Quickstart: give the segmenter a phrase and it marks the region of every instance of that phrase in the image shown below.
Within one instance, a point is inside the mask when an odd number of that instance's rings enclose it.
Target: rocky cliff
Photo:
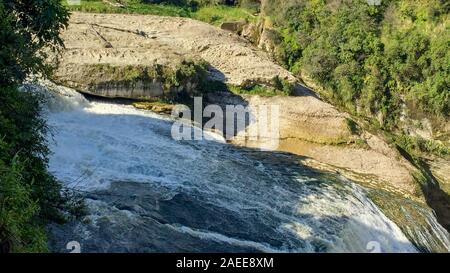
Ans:
[[[133,15],[72,13],[69,28],[60,35],[64,41],[65,48],[58,60],[58,66],[53,81],[84,92],[109,97],[160,97],[165,90],[182,89],[190,90],[195,87],[196,80],[191,79],[192,75],[188,75],[183,83],[164,81],[185,70],[185,63],[199,64],[203,59],[209,63],[209,78],[238,86],[252,86],[256,84],[271,85],[275,77],[295,84],[296,79],[287,71],[278,65],[274,64],[266,54],[254,48],[244,39],[236,35],[201,22],[185,18]],[[304,89],[299,84],[296,89],[300,91]]]
[[[69,28],[61,35],[66,47],[58,58],[59,65],[53,80],[57,83],[71,87],[83,92],[107,97],[146,98],[158,97],[168,92],[190,92],[197,87],[196,73],[186,73],[187,68],[194,69],[203,62],[208,63],[207,71],[209,79],[243,87],[256,84],[270,85],[276,77],[296,86],[297,94],[302,96],[290,97],[286,96],[266,97],[242,95],[237,102],[232,94],[214,93],[208,96],[211,102],[222,104],[243,102],[247,105],[275,104],[280,105],[280,150],[295,153],[324,163],[331,168],[339,168],[345,173],[362,175],[370,179],[366,180],[406,195],[415,196],[419,195],[414,175],[418,170],[400,155],[397,150],[380,137],[363,130],[355,130],[348,115],[340,112],[331,105],[322,101],[312,92],[306,90],[290,72],[272,62],[269,56],[238,35],[191,19],[153,16],[110,14],[94,14],[72,13]],[[237,135],[235,143],[242,144]],[[255,144],[246,142],[245,145],[251,146]],[[180,73],[185,76],[178,79]]]

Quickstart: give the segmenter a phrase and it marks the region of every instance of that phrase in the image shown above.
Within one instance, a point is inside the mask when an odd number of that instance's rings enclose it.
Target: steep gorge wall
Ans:
[[[196,73],[184,73],[187,60],[191,60],[195,64],[205,61],[210,64],[208,78],[237,86],[243,86],[253,83],[270,85],[275,77],[297,85],[302,86],[292,74],[280,66],[272,62],[268,55],[237,35],[191,19],[167,17],[113,14],[95,14],[73,13],[71,18],[69,27],[62,35],[66,47],[59,58],[59,65],[53,81],[86,93],[109,97],[123,97],[128,98],[157,97],[167,92],[183,92],[196,89]],[[240,100],[250,105],[273,104],[280,105],[281,112],[280,119],[280,150],[286,151],[312,158],[324,163],[365,175],[373,176],[386,185],[411,196],[418,195],[413,175],[417,170],[399,155],[395,148],[388,145],[383,139],[366,132],[353,133],[348,123],[349,115],[340,112],[331,105],[320,100],[311,90],[296,97],[279,97],[241,96]],[[232,96],[218,94],[209,95],[209,101],[220,104],[235,103]],[[176,79],[180,72],[191,76]],[[239,136],[235,142],[239,145]]]

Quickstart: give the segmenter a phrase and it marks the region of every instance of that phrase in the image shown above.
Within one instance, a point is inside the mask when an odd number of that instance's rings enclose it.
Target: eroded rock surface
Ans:
[[[72,13],[69,28],[61,35],[66,47],[59,60],[60,65],[55,77],[55,81],[84,92],[110,97],[121,97],[134,98],[159,96],[165,92],[164,79],[154,77],[152,81],[127,83],[128,78],[133,78],[136,67],[148,74],[156,68],[172,72],[188,60],[208,62],[211,66],[209,77],[232,85],[244,86],[250,83],[269,84],[277,77],[294,84],[298,80],[288,71],[271,61],[267,53],[254,47],[246,40],[230,32],[192,19],[141,15]],[[400,156],[397,151],[380,138],[364,132],[354,133],[348,125],[348,115],[341,113],[331,105],[322,101],[312,93],[296,97],[274,97],[244,96],[240,98],[246,105],[255,106],[266,104],[276,104],[280,106],[280,141],[279,149],[312,158],[324,163],[358,173],[377,177],[380,181],[409,194],[414,195],[416,186],[412,174],[416,169]],[[236,103],[231,96],[216,94],[209,98],[211,102],[224,104],[229,103]],[[174,90],[195,89],[195,83],[188,79]],[[239,144],[239,135],[234,142]],[[245,145],[251,146],[254,144],[246,142]]]
[[[279,78],[293,83],[297,80],[287,71],[280,66],[273,63],[265,53],[250,46],[246,40],[227,31],[192,19],[143,15],[101,14],[73,13],[71,17],[68,29],[61,34],[65,47],[59,60],[59,67],[54,77],[55,81],[81,91],[108,97],[157,97],[162,95],[164,83],[154,77],[146,81],[138,80],[132,84],[126,82],[135,75],[129,71],[128,66],[138,66],[153,72],[156,66],[163,70],[177,71],[182,64],[188,60],[196,62],[204,60],[210,64],[210,78],[239,86],[243,86],[255,84],[271,84],[274,78]],[[110,70],[111,67],[121,72],[113,75],[102,72],[105,70]],[[185,85],[196,83],[188,80]]]
[[[262,97],[254,95],[243,95],[239,97],[225,94],[211,94],[207,96],[211,103],[241,105],[257,111],[261,105],[277,105],[279,109],[279,142],[276,149],[308,157],[331,166],[366,176],[365,182],[369,181],[378,180],[377,187],[383,187],[395,190],[402,194],[417,195],[417,189],[413,174],[417,169],[401,156],[397,150],[380,137],[364,131],[353,132],[349,125],[350,116],[344,113],[339,112],[335,107],[312,96],[288,97],[284,96],[270,97]],[[257,148],[265,146],[265,142],[271,142],[271,139],[250,140],[248,132],[255,126],[259,126],[257,119],[261,117],[257,114],[253,116],[257,120],[253,123],[248,124],[246,131],[239,132],[233,140],[234,144]]]

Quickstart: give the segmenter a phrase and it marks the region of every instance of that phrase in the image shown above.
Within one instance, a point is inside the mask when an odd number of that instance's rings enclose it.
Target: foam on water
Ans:
[[[336,179],[326,179],[292,162],[287,155],[234,148],[219,141],[175,141],[170,137],[171,120],[150,112],[135,109],[131,106],[102,102],[90,102],[77,94],[64,90],[62,103],[53,103],[48,112],[48,123],[54,130],[51,146],[50,171],[69,187],[86,191],[108,190],[112,183],[118,181],[150,185],[153,191],[166,191],[159,201],[162,205],[154,208],[159,218],[164,218],[164,226],[174,233],[190,235],[191,240],[200,240],[206,244],[211,243],[271,252],[280,251],[306,252],[327,251],[338,252],[367,251],[368,242],[375,241],[380,244],[381,252],[416,252],[415,248],[395,224],[384,215],[367,197],[363,189],[353,183]],[[176,251],[181,250],[171,245],[157,249]],[[127,211],[128,217],[123,221],[133,221],[132,212]],[[98,208],[97,215],[103,212]],[[72,107],[62,106],[68,104]]]

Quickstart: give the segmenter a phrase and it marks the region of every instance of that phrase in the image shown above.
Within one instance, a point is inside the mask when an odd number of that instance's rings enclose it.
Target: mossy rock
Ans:
[[[138,109],[147,110],[148,110],[161,114],[168,114],[170,115],[175,106],[174,104],[166,103],[159,101],[144,101],[140,102],[137,102],[133,103],[133,106]]]
[[[88,94],[112,98],[148,99],[157,98],[175,98],[179,96],[190,96],[202,93],[203,82],[206,81],[208,64],[202,61],[185,60],[176,65],[164,65],[156,63],[149,65],[124,65],[102,64],[66,64],[62,69],[58,69],[53,78],[56,83],[69,87]]]

